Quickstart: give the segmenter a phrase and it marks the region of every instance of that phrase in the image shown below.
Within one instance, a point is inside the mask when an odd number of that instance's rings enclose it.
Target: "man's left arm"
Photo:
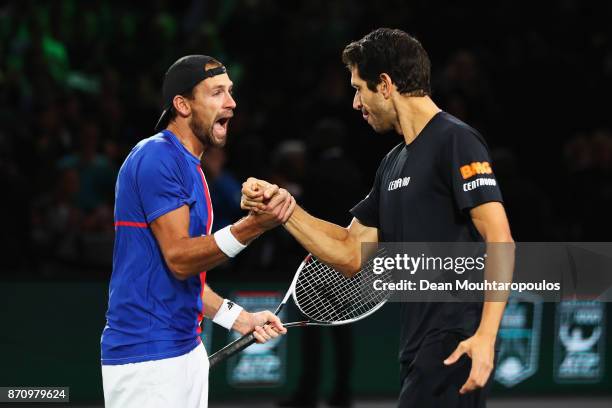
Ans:
[[[243,335],[254,331],[254,335],[259,343],[263,343],[281,334],[285,334],[286,330],[278,317],[269,311],[265,311],[250,313],[245,310],[241,310],[232,327],[232,329],[237,331]],[[224,299],[215,292],[206,283],[205,285],[202,300],[204,307],[204,316],[212,320],[224,303]]]
[[[473,336],[461,342],[455,350],[443,363],[447,365],[457,362],[463,354],[467,354],[472,360],[470,376],[460,390],[461,395],[485,386],[494,367],[495,341],[506,303],[508,293],[503,291],[486,292],[480,324]],[[470,215],[474,225],[485,241],[487,246],[487,257],[485,263],[485,277],[486,281],[511,282],[514,265],[514,242],[512,238],[508,221],[503,205],[499,202],[489,202],[470,209]]]

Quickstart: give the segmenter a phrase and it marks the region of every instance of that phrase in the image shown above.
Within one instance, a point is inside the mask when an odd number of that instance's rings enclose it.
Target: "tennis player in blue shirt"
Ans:
[[[211,235],[213,210],[206,179],[200,165],[200,159],[208,146],[224,146],[227,136],[228,124],[236,104],[232,96],[232,83],[223,65],[213,58],[201,54],[180,58],[167,71],[163,82],[164,110],[156,127],[157,134],[138,143],[132,150],[121,167],[116,184],[115,219],[116,232],[106,325],[101,338],[101,354],[105,407],[199,407],[207,407],[208,391],[208,359],[200,338],[200,322],[206,317],[227,328],[245,334],[254,330],[258,342],[264,342],[286,332],[278,318],[269,311],[249,313],[236,304],[219,296],[205,284],[206,271],[235,256],[252,240],[267,230],[287,221],[296,205],[294,200],[284,189],[272,198],[276,210],[271,214],[259,215],[251,214]]]

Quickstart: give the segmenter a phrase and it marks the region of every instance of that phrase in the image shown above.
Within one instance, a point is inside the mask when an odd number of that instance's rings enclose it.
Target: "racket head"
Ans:
[[[373,262],[372,257],[359,272],[349,279],[331,267],[322,263],[310,253],[300,265],[292,283],[292,297],[296,306],[300,312],[311,320],[307,325],[339,325],[348,324],[364,318],[372,314],[382,307],[391,295],[390,291],[374,290],[373,282],[378,279],[387,281],[391,280],[391,273],[387,272],[377,275],[372,272]]]

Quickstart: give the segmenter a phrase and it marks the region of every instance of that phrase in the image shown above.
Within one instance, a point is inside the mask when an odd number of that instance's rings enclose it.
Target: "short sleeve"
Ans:
[[[379,226],[379,210],[380,188],[383,164],[381,163],[377,171],[373,185],[368,195],[350,210],[350,212],[354,217],[358,219],[360,223],[366,226],[378,228]]]
[[[497,180],[493,171],[493,167],[488,148],[481,136],[466,129],[460,129],[453,134],[450,146],[449,159],[451,164],[450,175],[455,203],[461,211],[465,211],[485,203],[494,201],[503,202],[501,192]]]
[[[196,201],[192,192],[193,188],[189,188],[189,173],[183,169],[179,158],[170,150],[157,148],[142,157],[135,174],[137,186],[147,223],[151,223],[159,217],[184,205],[191,205]]]

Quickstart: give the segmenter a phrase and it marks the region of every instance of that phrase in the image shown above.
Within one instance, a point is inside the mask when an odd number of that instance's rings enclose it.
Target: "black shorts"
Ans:
[[[456,363],[450,366],[446,366],[442,363],[466,337],[456,333],[448,333],[441,340],[426,344],[421,347],[412,362],[401,364],[401,390],[398,404],[398,408],[486,408],[486,398],[492,382],[493,371],[485,387],[463,395],[459,394],[459,390],[469,377],[471,366],[471,360],[467,355],[463,355]]]

